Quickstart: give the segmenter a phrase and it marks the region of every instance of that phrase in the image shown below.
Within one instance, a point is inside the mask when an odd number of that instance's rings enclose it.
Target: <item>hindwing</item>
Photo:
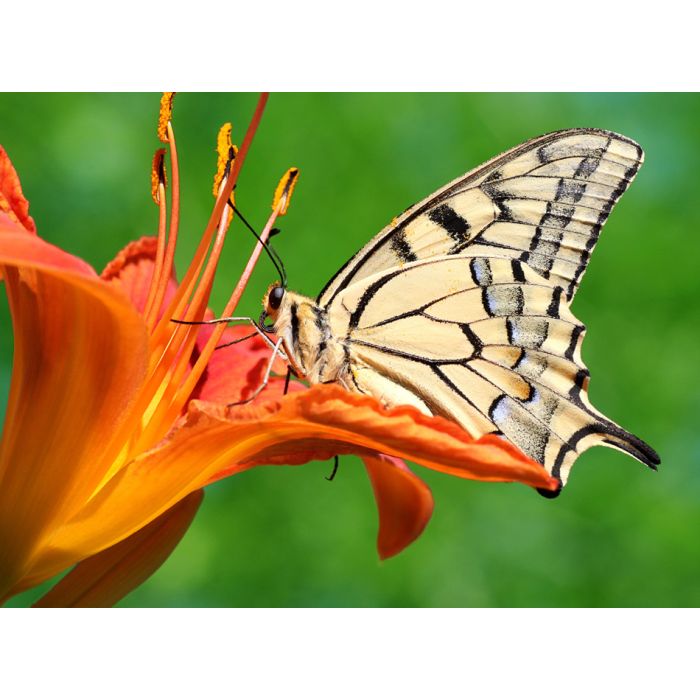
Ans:
[[[658,456],[649,446],[596,411],[587,398],[589,375],[579,353],[586,329],[569,310],[565,289],[523,263],[499,252],[488,256],[445,256],[412,263],[370,276],[338,292],[327,309],[333,335],[344,340],[347,348],[351,382],[356,390],[374,395],[388,404],[411,404],[428,414],[444,416],[460,424],[472,434],[500,433],[564,483],[574,459],[587,448],[601,443],[624,451],[651,467],[658,463]]]

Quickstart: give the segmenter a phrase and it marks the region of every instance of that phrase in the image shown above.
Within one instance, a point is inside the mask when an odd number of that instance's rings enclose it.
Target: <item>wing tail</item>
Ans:
[[[626,453],[648,467],[656,471],[660,462],[660,458],[657,452],[643,440],[612,422],[606,420],[605,432],[601,432],[601,444],[605,445]]]

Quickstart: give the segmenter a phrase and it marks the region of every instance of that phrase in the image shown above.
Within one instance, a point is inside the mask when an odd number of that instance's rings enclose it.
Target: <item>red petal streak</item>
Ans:
[[[27,233],[36,234],[36,227],[32,218],[29,214],[29,204],[22,192],[20,181],[15,169],[5,150],[0,145],[0,211],[8,215],[10,219],[20,224]]]
[[[434,504],[431,492],[427,485],[412,472],[408,468],[402,460],[384,455],[363,458],[374,493],[379,512],[379,529],[377,543],[378,550],[381,560],[397,554],[414,541],[423,531],[431,518]]]
[[[185,534],[202,501],[204,491],[200,490],[188,496],[145,527],[121,542],[81,562],[42,598],[33,607],[103,607],[112,606],[150,577],[166,560]]]

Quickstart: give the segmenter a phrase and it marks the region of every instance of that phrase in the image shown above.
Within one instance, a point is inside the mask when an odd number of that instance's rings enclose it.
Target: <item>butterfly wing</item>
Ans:
[[[623,450],[652,468],[660,460],[651,448],[595,410],[587,398],[589,375],[579,353],[586,328],[571,313],[564,289],[521,262],[498,251],[487,256],[442,256],[376,273],[338,291],[327,308],[332,334],[346,342],[349,372],[345,382],[358,391],[377,396],[388,404],[411,404],[428,414],[444,416],[458,423],[475,436],[491,432],[499,432],[564,482],[575,458],[591,446],[601,444]]]
[[[457,255],[502,255],[528,264],[552,287],[563,287],[567,301],[573,298],[601,229],[614,205],[634,177],[643,160],[643,150],[632,140],[611,132],[594,129],[572,129],[552,133],[533,139],[499,156],[452,182],[405,212],[377,235],[352,258],[325,287],[317,299],[320,305],[327,306],[347,287],[381,271],[440,256]]]

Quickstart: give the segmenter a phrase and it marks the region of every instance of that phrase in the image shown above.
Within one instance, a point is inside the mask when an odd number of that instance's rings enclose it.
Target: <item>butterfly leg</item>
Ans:
[[[248,403],[254,400],[266,387],[269,381],[275,359],[280,352],[280,350],[282,343],[282,339],[280,339],[273,345],[273,351],[267,366],[263,380],[261,383],[251,396],[244,400],[228,403],[227,407],[239,405]]]
[[[240,316],[233,316],[201,321],[185,321],[171,318],[171,322],[183,325],[210,325],[222,323],[238,322],[242,322],[250,324],[255,328],[255,332],[248,336],[217,346],[216,350],[222,348],[241,342],[250,338],[257,334],[261,337],[273,351],[275,348],[275,344],[260,327],[256,321],[250,317]],[[284,352],[278,349],[277,351],[286,361],[286,356]]]
[[[257,326],[256,322],[251,317],[241,316],[230,316],[228,317],[224,317],[198,321],[187,321],[171,318],[171,322],[182,325],[212,325],[222,323],[238,322],[241,321]]]
[[[338,470],[339,464],[339,457],[337,454],[334,458],[334,466],[331,474],[330,475],[325,477],[326,480],[331,481],[334,479]]]
[[[225,348],[243,342],[252,338],[259,334],[257,330],[252,333],[232,341],[218,345],[214,348],[217,350]]]

